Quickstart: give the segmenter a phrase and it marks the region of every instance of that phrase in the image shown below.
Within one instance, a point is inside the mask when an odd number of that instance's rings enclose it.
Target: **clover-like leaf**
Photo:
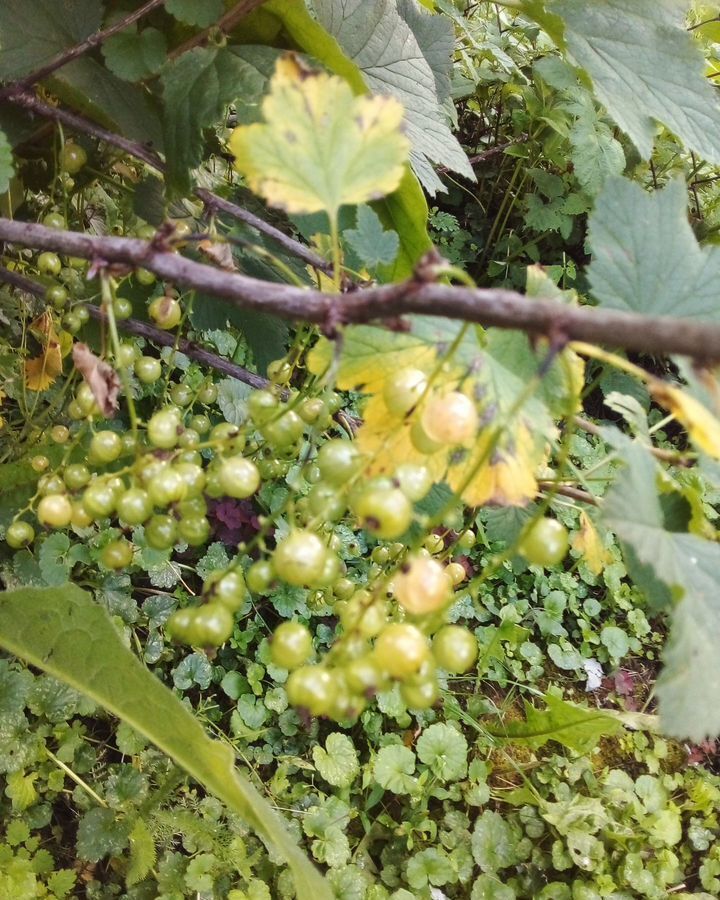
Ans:
[[[461,780],[466,774],[468,745],[465,737],[456,729],[446,723],[435,723],[425,730],[417,742],[417,754],[421,761],[428,765],[435,776],[444,782]]]
[[[273,205],[292,213],[314,213],[325,211],[333,223],[342,204],[360,204],[389,194],[397,188],[402,178],[410,146],[401,129],[403,106],[392,97],[355,96],[350,85],[342,78],[321,73],[308,73],[289,55],[279,60],[262,108],[265,122],[235,128],[228,144],[235,158],[235,167],[246,178],[251,189]]]
[[[359,771],[358,757],[350,738],[343,734],[336,732],[330,734],[326,740],[325,750],[319,746],[313,747],[313,760],[320,775],[330,784],[337,787],[349,787]]]

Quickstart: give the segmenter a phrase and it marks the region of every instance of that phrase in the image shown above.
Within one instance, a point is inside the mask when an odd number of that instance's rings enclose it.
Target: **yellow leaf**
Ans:
[[[683,390],[659,381],[655,381],[649,384],[649,391],[654,400],[674,415],[677,420],[684,426],[694,444],[700,449],[716,459],[720,459],[720,421],[701,403]]]
[[[592,521],[587,513],[583,511],[580,517],[580,529],[574,534],[571,542],[574,550],[579,553],[592,573],[598,575],[602,572],[606,565],[612,562],[612,556],[605,547]]]
[[[292,213],[308,214],[324,211],[335,222],[341,205],[363,203],[392,193],[400,184],[409,155],[409,142],[401,130],[403,107],[396,99],[386,96],[355,96],[351,87],[344,79],[323,73],[310,73],[299,65],[291,54],[279,60],[262,108],[265,122],[235,128],[228,144],[235,159],[235,167],[247,180],[249,187],[271,204]]]
[[[524,506],[536,496],[537,489],[536,471],[545,457],[544,450],[534,441],[529,429],[518,421],[511,432],[506,432],[501,435],[494,449],[488,449],[495,436],[495,429],[487,429],[481,434],[470,452],[459,464],[451,466],[448,477],[448,482],[455,492],[461,495],[466,504],[472,507],[486,505],[509,506]]]
[[[61,340],[55,330],[50,312],[45,312],[30,325],[29,329],[44,346],[40,356],[25,361],[25,382],[28,389],[34,391],[44,391],[54,383],[55,379],[62,371],[62,345]]]

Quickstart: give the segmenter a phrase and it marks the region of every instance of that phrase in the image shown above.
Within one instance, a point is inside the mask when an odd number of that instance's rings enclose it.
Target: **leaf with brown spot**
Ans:
[[[94,354],[85,343],[76,343],[73,348],[73,361],[75,366],[89,386],[102,413],[105,418],[111,418],[118,409],[118,396],[120,388],[120,379],[113,368]]]

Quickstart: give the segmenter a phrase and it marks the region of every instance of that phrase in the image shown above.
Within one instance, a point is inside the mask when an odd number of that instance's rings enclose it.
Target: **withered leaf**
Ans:
[[[111,418],[119,408],[118,397],[120,387],[120,379],[112,367],[94,354],[85,343],[76,343],[73,348],[73,361],[75,366],[89,386],[104,417]]]

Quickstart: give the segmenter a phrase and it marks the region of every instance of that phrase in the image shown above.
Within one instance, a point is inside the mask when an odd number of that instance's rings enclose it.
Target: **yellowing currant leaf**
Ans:
[[[579,553],[590,570],[594,575],[599,575],[612,560],[612,556],[604,546],[599,534],[588,514],[583,511],[580,517],[580,528],[573,536],[571,543],[574,550]]]
[[[659,381],[653,381],[648,386],[651,395],[655,401],[666,409],[684,426],[693,442],[698,448],[716,459],[720,459],[720,420],[701,403],[689,394],[681,389]]]
[[[234,166],[247,180],[249,187],[272,205],[293,213],[307,214],[325,211],[334,222],[342,205],[363,203],[392,193],[401,181],[409,155],[409,142],[401,130],[403,106],[390,96],[355,96],[351,87],[344,79],[323,73],[311,73],[301,67],[291,55],[279,59],[262,107],[264,122],[236,128],[230,136],[229,147],[235,158]]]
[[[28,389],[34,391],[44,391],[52,385],[57,377],[62,371],[62,346],[60,338],[55,330],[52,317],[49,312],[45,312],[30,324],[29,331],[43,344],[43,349],[39,356],[26,360],[24,368],[25,382]]]
[[[501,506],[524,506],[537,495],[537,482],[535,474],[545,457],[545,452],[534,440],[530,431],[524,424],[516,423],[510,431],[501,435],[495,447],[490,450],[490,445],[495,438],[495,430],[488,428],[482,433],[470,452],[457,463],[450,466],[447,478],[449,484],[468,506],[496,505]]]
[[[366,472],[369,476],[380,475],[392,475],[399,462],[423,465],[428,469],[433,481],[440,481],[444,476],[447,466],[447,450],[430,455],[422,454],[415,448],[410,439],[411,426],[408,421],[395,419],[391,420],[381,394],[374,394],[368,400],[363,409],[363,423],[356,435],[356,444],[367,460]]]

